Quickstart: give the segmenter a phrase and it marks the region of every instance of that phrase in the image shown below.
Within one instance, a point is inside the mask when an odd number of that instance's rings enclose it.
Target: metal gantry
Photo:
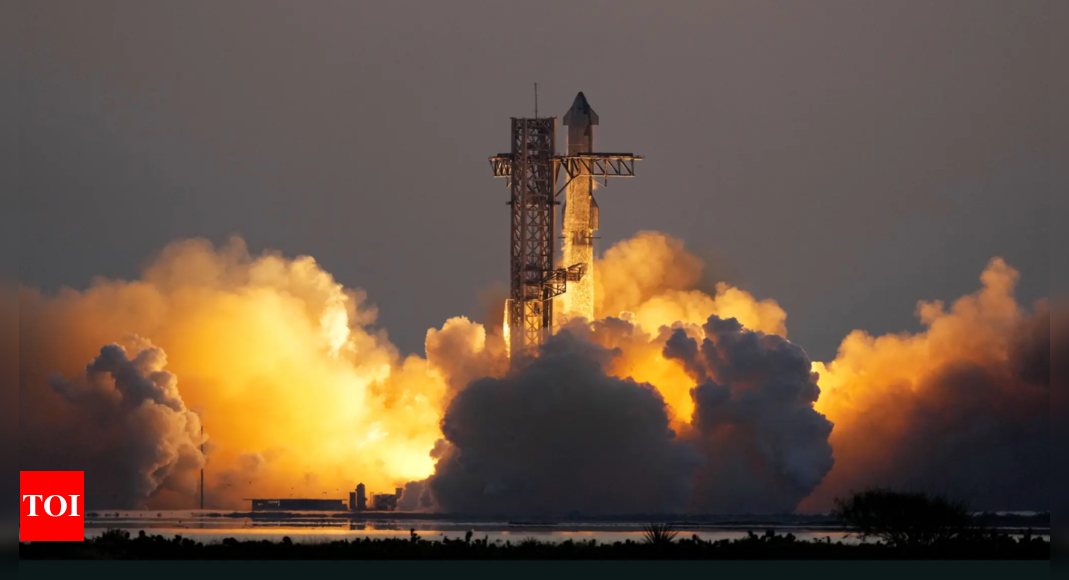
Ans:
[[[511,257],[510,296],[506,309],[511,358],[515,359],[526,354],[531,354],[553,333],[553,299],[567,292],[567,283],[581,281],[586,274],[583,264],[555,268],[556,226],[556,199],[564,189],[557,189],[558,176],[563,168],[570,181],[579,176],[598,178],[635,176],[635,162],[643,158],[629,153],[590,153],[556,156],[556,117],[540,118],[512,118],[512,151],[489,158],[494,177],[506,178],[511,194]]]
[[[510,160],[509,173],[511,196],[511,283],[508,319],[511,347],[513,353],[541,343],[553,321],[552,300],[555,288],[554,279],[555,185],[556,180],[555,151],[556,133],[555,118],[512,118],[512,154],[497,157]]]

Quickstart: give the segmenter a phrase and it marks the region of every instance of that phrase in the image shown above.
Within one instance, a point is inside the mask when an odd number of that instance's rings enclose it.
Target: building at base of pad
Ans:
[[[355,492],[349,493],[349,503],[339,499],[248,499],[252,504],[252,512],[284,512],[288,511],[299,512],[325,512],[396,511],[398,502],[403,494],[403,489],[397,488],[393,493],[373,493],[368,496],[365,485],[360,483]]]

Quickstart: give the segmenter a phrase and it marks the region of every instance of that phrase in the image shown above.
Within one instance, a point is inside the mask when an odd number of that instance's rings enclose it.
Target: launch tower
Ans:
[[[590,313],[578,313],[592,319],[592,283],[587,274],[592,265],[592,232],[597,229],[597,206],[593,198],[594,179],[614,177],[634,177],[635,161],[643,159],[630,153],[593,153],[593,126],[600,122],[580,91],[564,120],[569,129],[567,155],[556,156],[556,117],[512,118],[511,151],[490,158],[494,177],[506,178],[511,193],[510,296],[506,306],[505,330],[510,344],[510,355],[514,359],[535,350],[552,332],[554,324],[554,299],[565,294],[569,283],[587,286],[590,296]],[[555,254],[557,196],[566,190],[570,191],[564,219],[584,221],[584,226],[565,237],[566,259],[580,258],[574,262],[557,268]],[[567,180],[563,189],[557,190],[557,184],[562,168]]]

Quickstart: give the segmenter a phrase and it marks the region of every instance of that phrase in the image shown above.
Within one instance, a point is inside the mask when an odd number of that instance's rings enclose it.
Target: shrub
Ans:
[[[651,523],[643,527],[645,543],[649,545],[659,546],[663,546],[672,544],[678,535],[678,532],[672,531],[672,524],[657,524]]]
[[[837,500],[834,516],[857,529],[863,538],[876,537],[895,547],[923,547],[962,538],[972,531],[972,520],[967,506],[963,503],[951,501],[941,496],[931,496],[921,493],[903,493],[880,489],[874,489],[856,494],[846,499]]]

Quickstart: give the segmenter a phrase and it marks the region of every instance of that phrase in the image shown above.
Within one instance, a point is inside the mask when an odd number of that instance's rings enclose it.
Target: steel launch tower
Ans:
[[[635,162],[643,158],[630,153],[593,153],[593,127],[600,122],[581,91],[563,120],[569,129],[566,155],[556,155],[556,117],[511,118],[511,151],[490,158],[494,177],[505,177],[511,193],[510,297],[507,303],[505,324],[512,359],[530,354],[552,334],[554,323],[554,299],[567,293],[569,282],[575,284],[592,283],[587,276],[590,260],[586,259],[558,267],[555,258],[557,196],[570,189],[569,202],[580,217],[585,216],[589,226],[565,240],[565,248],[590,248],[589,255],[592,259],[592,232],[598,228],[598,209],[593,197],[594,179],[603,178],[607,186],[608,177],[634,177]],[[562,168],[567,180],[562,190],[556,188]]]

